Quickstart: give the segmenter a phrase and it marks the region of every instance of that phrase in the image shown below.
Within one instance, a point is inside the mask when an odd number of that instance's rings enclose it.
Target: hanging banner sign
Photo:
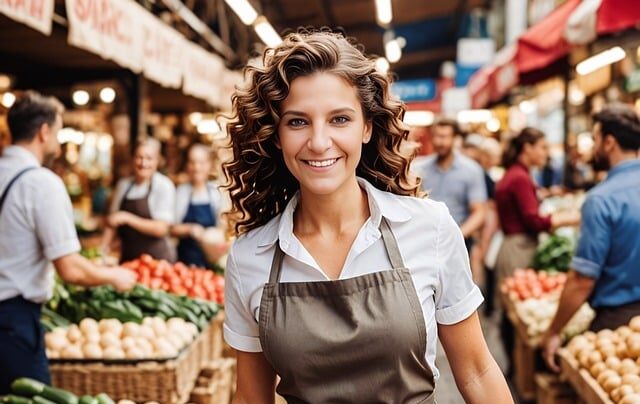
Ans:
[[[51,35],[53,14],[54,10],[55,0],[0,0],[0,12],[13,20],[20,22],[47,35]]]
[[[191,95],[199,98],[203,98],[213,105],[218,105],[221,98],[221,92],[222,88],[221,77],[225,69],[222,61],[219,57],[207,52],[198,46],[188,43],[185,47],[184,63],[183,74],[183,90],[185,94]]]
[[[186,39],[179,33],[149,13],[145,13],[142,23],[144,35],[143,64],[143,72],[146,77],[166,87],[173,88],[178,88],[182,85],[183,67],[183,58]]]
[[[142,70],[144,30],[140,22],[147,12],[139,5],[129,0],[66,0],[66,7],[69,24],[69,35],[68,40],[70,44],[90,51],[113,61],[138,73]]]

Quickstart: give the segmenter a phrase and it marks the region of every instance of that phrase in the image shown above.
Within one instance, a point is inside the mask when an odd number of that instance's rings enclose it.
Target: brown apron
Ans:
[[[500,284],[505,277],[511,276],[516,268],[529,268],[534,257],[537,247],[537,241],[536,237],[526,234],[517,234],[505,235],[497,256],[495,266],[498,284]]]
[[[157,259],[164,259],[173,262],[175,258],[167,237],[155,237],[141,233],[129,226],[119,226],[117,230],[121,246],[121,255],[120,262],[130,261],[139,257],[143,254],[148,254]],[[120,211],[125,211],[146,219],[152,219],[149,204],[149,198],[152,188],[152,181],[150,181],[149,189],[147,195],[141,198],[135,199],[127,199],[126,196],[134,185],[133,181],[124,194],[120,207]]]
[[[259,317],[259,329],[261,345],[265,356],[281,379],[276,391],[290,403],[434,403],[434,378],[425,357],[427,337],[422,308],[409,271],[404,265],[397,243],[387,221],[383,217],[380,228],[383,241],[393,269],[342,280],[283,283],[279,283],[284,255],[277,242],[269,279],[263,291]]]

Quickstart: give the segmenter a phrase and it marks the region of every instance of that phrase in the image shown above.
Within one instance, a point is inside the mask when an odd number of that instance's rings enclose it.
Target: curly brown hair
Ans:
[[[404,105],[390,95],[390,77],[376,70],[374,60],[364,55],[358,44],[342,35],[326,31],[312,31],[306,30],[288,35],[280,45],[266,50],[263,59],[263,66],[248,66],[245,70],[246,87],[237,89],[232,98],[234,114],[228,128],[233,156],[232,160],[222,165],[227,182],[224,186],[230,193],[232,208],[226,215],[230,232],[241,234],[261,226],[283,211],[287,203],[299,188],[298,182],[286,167],[281,151],[276,146],[277,129],[280,119],[280,105],[288,94],[291,82],[299,77],[325,72],[337,75],[356,87],[365,117],[373,126],[371,141],[363,145],[362,156],[355,173],[373,184],[376,188],[399,195],[420,196],[420,180],[409,175],[411,157],[402,155],[399,147],[407,139],[408,130],[402,121],[405,110]]]

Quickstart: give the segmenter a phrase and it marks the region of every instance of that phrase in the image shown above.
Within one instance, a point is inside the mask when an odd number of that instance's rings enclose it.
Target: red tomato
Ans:
[[[514,278],[518,279],[519,278],[524,278],[526,273],[524,269],[520,268],[516,268],[518,269],[515,269],[513,274]]]
[[[216,276],[214,279],[214,284],[216,288],[216,289],[223,290],[224,290],[225,284],[225,282],[224,277],[220,276]]]
[[[153,258],[148,254],[142,254],[139,259],[140,262],[147,265],[153,261]]]
[[[540,271],[539,273],[538,271],[538,279],[542,281],[545,279],[549,278],[549,276],[548,272],[544,271]]]
[[[162,287],[162,283],[163,283],[162,279],[158,278],[152,278],[150,284],[152,289],[158,289]]]

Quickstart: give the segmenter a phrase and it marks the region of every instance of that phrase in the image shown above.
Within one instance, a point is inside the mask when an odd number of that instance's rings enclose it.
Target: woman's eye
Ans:
[[[344,124],[348,122],[349,122],[349,118],[345,116],[339,116],[332,119],[333,123],[340,124]]]
[[[302,126],[306,124],[306,121],[302,119],[296,118],[297,119],[292,119],[288,122],[288,126],[297,127]]]

